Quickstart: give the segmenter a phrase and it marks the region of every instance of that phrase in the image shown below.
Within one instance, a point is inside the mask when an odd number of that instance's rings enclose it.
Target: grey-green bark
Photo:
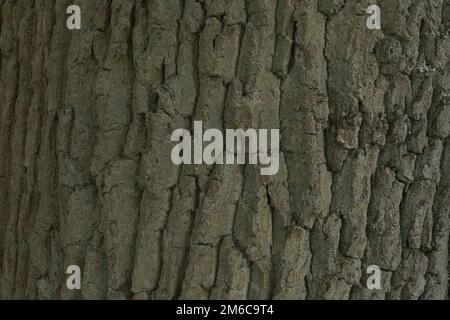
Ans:
[[[66,8],[74,2],[66,0],[0,0],[0,298],[57,299],[61,298],[206,299],[442,299],[448,296],[448,257],[450,194],[450,0],[76,0],[82,10],[82,31],[66,29]],[[277,128],[281,130],[281,171],[273,177],[261,176],[256,165],[174,166],[170,160],[170,135],[176,128],[189,128],[194,120],[201,120],[209,128]],[[82,291],[70,291],[65,287],[66,267],[75,264],[82,268]],[[384,272],[381,291],[365,289],[367,265],[379,265]],[[366,29],[366,7],[377,3],[382,9],[382,30]]]

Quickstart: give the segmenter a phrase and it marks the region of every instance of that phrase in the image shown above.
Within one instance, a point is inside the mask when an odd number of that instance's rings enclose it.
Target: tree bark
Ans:
[[[450,177],[450,0],[27,0],[0,0],[0,299],[446,299],[448,295]],[[280,172],[273,176],[261,176],[256,165],[175,165],[170,161],[172,131],[191,127],[194,120],[202,120],[206,128],[273,128],[281,131]],[[73,3],[81,6],[82,30],[68,30],[66,8]],[[367,267],[375,264],[383,270],[381,290],[366,289]],[[68,290],[66,268],[71,265],[79,265],[82,271],[82,290]],[[367,7],[374,4],[381,6],[382,30],[367,29]]]

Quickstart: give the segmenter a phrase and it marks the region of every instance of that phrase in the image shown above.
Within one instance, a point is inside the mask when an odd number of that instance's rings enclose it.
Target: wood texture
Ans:
[[[450,0],[78,0],[82,13],[82,30],[68,30],[66,8],[75,2],[66,0],[0,0],[0,298],[7,299],[440,299],[448,298],[450,179]],[[174,166],[170,160],[170,134],[177,128],[189,128],[195,119],[210,128],[277,128],[281,130],[280,173],[271,177],[261,176],[256,165]],[[383,269],[382,290],[368,290],[365,286],[367,266],[374,264]],[[82,268],[82,291],[66,289],[66,267],[75,264]],[[368,30],[366,7],[377,3],[382,9],[382,30]]]

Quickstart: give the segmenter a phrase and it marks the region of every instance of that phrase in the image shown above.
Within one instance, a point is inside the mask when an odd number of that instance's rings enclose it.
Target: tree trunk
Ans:
[[[450,0],[76,0],[81,9],[81,30],[70,30],[66,27],[68,0],[0,0],[0,298],[5,299],[398,299],[444,299],[448,297],[450,182]],[[262,176],[256,165],[174,165],[171,160],[171,133],[178,128],[190,129],[194,120],[202,120],[205,128],[254,128],[281,129],[280,171],[275,176]],[[367,7],[377,3],[381,8],[382,30],[366,28]],[[71,265],[81,266],[82,290],[68,290],[66,269]],[[381,290],[370,290],[365,286],[370,264],[381,268]]]

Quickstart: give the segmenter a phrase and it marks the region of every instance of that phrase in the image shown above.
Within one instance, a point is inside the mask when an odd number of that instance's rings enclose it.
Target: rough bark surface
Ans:
[[[444,299],[448,297],[450,177],[450,0],[76,0],[82,11],[82,31],[66,29],[66,9],[74,0],[0,0],[0,298],[5,299],[348,299]],[[261,176],[256,165],[174,166],[170,159],[170,134],[177,128],[190,128],[194,120],[201,120],[209,128],[279,128],[281,132],[280,172],[274,176]],[[382,269],[382,290],[366,290],[366,267],[375,264]],[[66,289],[66,267],[78,264],[82,270],[82,290]],[[366,7],[377,3],[382,9],[382,30],[368,30]]]

